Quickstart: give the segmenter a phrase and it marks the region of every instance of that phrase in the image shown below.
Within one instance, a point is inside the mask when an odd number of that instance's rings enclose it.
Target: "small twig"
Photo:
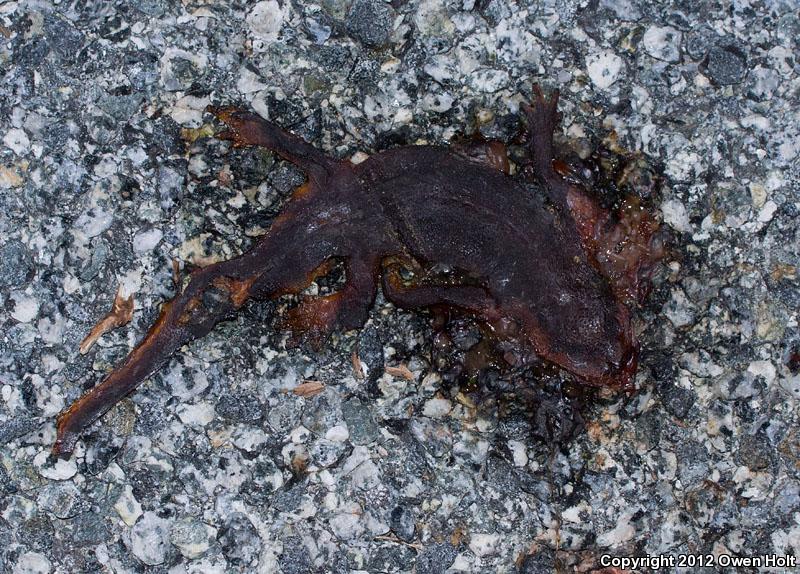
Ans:
[[[351,360],[354,372],[354,377],[358,380],[362,380],[365,378],[364,373],[363,366],[361,361],[356,350],[354,350],[351,356]]]
[[[402,378],[408,381],[412,381],[416,379],[412,371],[406,366],[401,364],[400,366],[394,367],[385,367],[385,372],[389,374],[394,377]]]
[[[293,389],[293,393],[298,396],[309,398],[315,396],[323,391],[325,387],[324,382],[309,380],[304,380],[302,383]]]
[[[180,261],[176,258],[172,258],[172,280],[175,288],[179,290],[181,286],[181,282]]]

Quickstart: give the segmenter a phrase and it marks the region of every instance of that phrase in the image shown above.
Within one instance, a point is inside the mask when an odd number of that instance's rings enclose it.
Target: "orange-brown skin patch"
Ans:
[[[249,298],[264,299],[300,292],[336,262],[343,263],[347,279],[340,291],[321,297],[304,299],[286,316],[285,327],[318,343],[331,331],[359,328],[366,320],[381,279],[386,298],[402,308],[455,309],[478,318],[500,339],[514,340],[588,384],[630,389],[636,372],[637,347],[631,324],[631,308],[646,294],[653,266],[661,256],[656,220],[631,198],[615,214],[600,207],[593,192],[568,178],[568,167],[554,158],[552,136],[557,127],[557,94],[547,99],[536,85],[533,105],[521,107],[527,118],[527,159],[511,177],[505,144],[478,138],[448,147],[407,146],[376,153],[357,165],[331,158],[296,136],[254,114],[231,107],[208,109],[230,128],[217,136],[239,146],[259,145],[272,150],[307,173],[307,182],[296,190],[273,225],[250,250],[233,259],[195,270],[185,288],[163,307],[160,317],[121,365],[59,416],[54,454],[67,455],[85,428],[155,372],[181,346],[208,333],[217,323],[231,317]],[[406,285],[399,269],[413,270],[416,279]]]
[[[133,295],[128,296],[127,298],[122,296],[122,287],[120,286],[115,297],[111,311],[98,322],[80,344],[79,348],[80,354],[86,354],[100,337],[107,332],[125,325],[131,321],[133,315],[134,303]]]

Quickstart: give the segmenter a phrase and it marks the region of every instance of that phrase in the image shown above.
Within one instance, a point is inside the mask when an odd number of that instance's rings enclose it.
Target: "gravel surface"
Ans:
[[[800,437],[796,399],[800,397],[799,258],[800,155],[800,19],[795,1],[670,3],[623,0],[508,2],[497,0],[345,0],[182,3],[159,0],[63,2],[29,1],[0,3],[0,572],[301,573],[584,572],[599,568],[603,556],[800,554]],[[127,354],[174,292],[172,261],[199,265],[240,254],[267,227],[303,174],[264,150],[233,150],[215,139],[205,105],[235,103],[255,109],[341,159],[407,143],[442,143],[465,131],[511,141],[520,127],[519,103],[530,99],[532,81],[561,90],[565,145],[587,148],[614,140],[664,170],[665,182],[658,206],[676,244],[641,314],[642,351],[637,394],[565,393],[551,374],[529,376],[527,400],[508,399],[502,378],[482,377],[475,389],[455,385],[431,349],[431,318],[395,309],[379,296],[366,329],[334,337],[319,353],[288,346],[274,325],[287,301],[252,304],[237,318],[192,344],[91,429],[70,460],[49,460],[56,415]],[[110,308],[119,285],[136,300],[132,323],[105,335],[85,356],[78,353],[80,341]],[[321,394],[303,397],[290,391],[306,380],[324,383]]]

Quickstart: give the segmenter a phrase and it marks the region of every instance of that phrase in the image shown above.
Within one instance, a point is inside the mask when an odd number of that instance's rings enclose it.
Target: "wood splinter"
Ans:
[[[128,324],[132,320],[134,307],[134,298],[132,294],[127,297],[123,297],[123,289],[121,284],[118,289],[110,311],[92,328],[90,332],[80,343],[79,350],[80,354],[86,354],[102,335],[112,330]]]

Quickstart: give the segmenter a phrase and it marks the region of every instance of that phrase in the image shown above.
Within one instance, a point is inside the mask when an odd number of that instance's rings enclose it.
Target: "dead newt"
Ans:
[[[415,309],[445,306],[476,317],[499,338],[519,342],[539,358],[564,369],[585,384],[630,389],[636,372],[638,349],[631,323],[632,309],[646,294],[653,269],[662,254],[656,219],[630,198],[613,211],[601,206],[591,188],[554,157],[553,135],[558,126],[557,91],[548,98],[534,85],[534,102],[522,107],[528,125],[525,158],[514,175],[510,174],[507,148],[502,142],[487,141],[449,146],[411,145],[382,151],[357,164],[333,158],[257,114],[230,107],[208,108],[228,129],[216,135],[240,146],[264,146],[300,168],[307,176],[270,227],[251,249],[233,259],[194,270],[185,288],[162,307],[158,320],[123,362],[58,416],[54,455],[69,455],[84,429],[149,377],[183,345],[210,332],[218,322],[228,319],[250,299],[267,299],[300,292],[338,261],[343,261],[346,277],[343,287],[332,294],[306,299],[288,313],[285,323],[295,333],[319,339],[335,330],[354,330],[364,325],[380,284],[387,299],[399,307]],[[404,269],[420,273],[442,267],[458,271],[445,280],[405,281]]]

